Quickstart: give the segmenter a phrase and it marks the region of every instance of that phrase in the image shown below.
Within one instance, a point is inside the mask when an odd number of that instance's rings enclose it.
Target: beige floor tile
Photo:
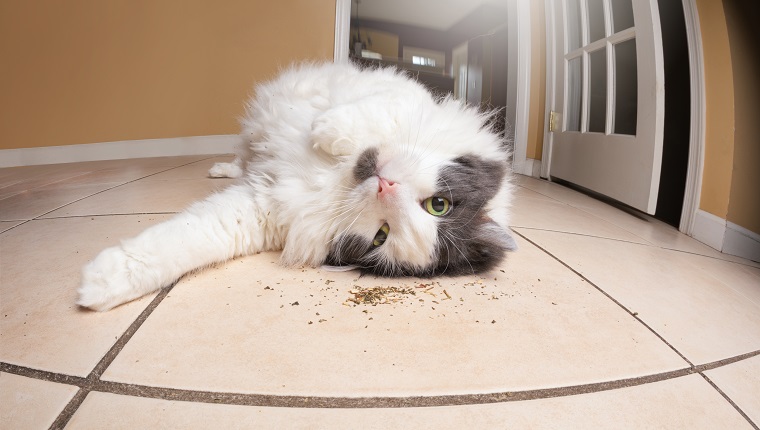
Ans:
[[[415,287],[423,280],[358,278],[357,274],[281,268],[276,262],[277,254],[267,253],[236,260],[183,279],[159,306],[103,375],[106,380],[176,388],[254,393],[349,396],[475,393],[565,386],[647,375],[686,367],[686,363],[639,322],[557,262],[524,241],[520,251],[509,256],[505,264],[486,277],[440,278],[430,291]],[[395,304],[344,306],[354,285],[412,287],[416,293]]]
[[[148,226],[166,218],[162,215],[147,216],[93,217],[52,220],[34,220],[1,234],[0,271],[0,357],[1,361],[39,369],[81,376],[86,376],[111,346],[150,301],[150,296],[107,313],[98,313],[80,310],[74,304],[82,266],[104,248],[117,244],[120,239],[134,235]]]
[[[0,221],[0,234],[11,229],[12,228],[21,224],[24,221]]]
[[[15,177],[10,175],[4,179],[0,185],[0,200],[8,198],[23,192],[33,190],[42,186],[53,184],[80,176],[85,175],[85,172],[62,170],[53,170],[48,172],[40,171],[35,174],[23,175],[19,177]]]
[[[515,183],[520,186],[558,201],[576,207],[587,207],[594,208],[600,205],[606,204],[586,195],[559,184],[522,175],[516,175]]]
[[[608,204],[561,185],[517,174],[516,182],[521,188],[532,191],[531,198],[537,194],[571,206],[592,215],[596,219],[601,219],[622,229],[640,238],[637,242],[649,243],[664,248],[678,250],[756,266],[760,264],[719,252],[693,238],[679,232],[677,228],[669,225],[646,214],[632,209],[622,209]],[[520,195],[518,190],[518,200]]]
[[[760,307],[757,302],[759,279],[744,266],[707,257],[653,247],[589,237],[542,231],[517,230],[589,279],[633,312],[638,312],[638,316],[695,364],[710,362],[760,349]]]
[[[584,211],[567,204],[548,199],[534,198],[522,198],[519,194],[512,209],[511,226],[516,227],[557,231],[609,238],[640,243],[647,243],[639,237],[613,224],[596,217]]]
[[[189,179],[201,179],[208,178],[208,171],[216,162],[230,162],[234,160],[234,156],[229,155],[225,156],[218,156],[203,160],[187,165],[162,172],[144,179],[146,181],[186,180]],[[216,179],[222,181],[225,179]]]
[[[326,428],[333,429],[383,429],[392,428],[437,429],[548,428],[639,429],[650,428],[685,429],[749,429],[753,428],[729,404],[697,374],[674,380],[605,392],[539,400],[477,405],[429,407],[421,408],[333,409],[281,408],[209,404],[129,397],[97,392],[90,393],[69,423],[69,429],[197,428],[254,429],[272,429],[277,428],[300,429]]]
[[[41,187],[26,192],[22,192],[0,201],[0,220],[26,220],[35,218],[77,201],[96,194],[107,189],[118,185],[118,183],[108,184],[85,184],[60,187]]]
[[[731,400],[735,402],[750,419],[756,424],[760,424],[760,381],[760,356],[756,356],[745,360],[705,372],[705,373]]]
[[[115,160],[32,166],[24,166],[0,169],[0,199],[25,191],[66,181],[73,184],[115,182],[134,180],[144,176],[203,159],[210,156],[181,156],[179,157],[167,157]]]
[[[51,425],[78,390],[76,387],[33,379],[6,373],[0,373],[0,429],[46,429]]]
[[[230,179],[206,179],[182,180],[178,181],[135,181],[67,206],[45,215],[45,218],[92,215],[155,213],[171,213],[181,211],[193,202],[201,199],[216,191],[221,190],[234,181]]]

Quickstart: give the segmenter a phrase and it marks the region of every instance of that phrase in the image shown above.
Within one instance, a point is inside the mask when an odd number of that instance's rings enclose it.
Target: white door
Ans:
[[[551,0],[555,25],[555,97],[552,110],[558,111],[551,135],[550,175],[570,182],[610,197],[652,215],[656,206],[661,164],[664,109],[664,78],[659,14],[656,0]]]

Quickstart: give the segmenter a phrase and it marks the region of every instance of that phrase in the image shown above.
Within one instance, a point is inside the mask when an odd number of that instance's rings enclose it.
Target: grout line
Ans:
[[[97,214],[74,215],[62,216],[57,216],[45,218],[39,220],[57,220],[64,219],[87,218],[101,217],[120,216],[129,216],[152,215],[174,215],[180,212],[171,211],[173,212],[141,212],[119,213]]]
[[[160,303],[169,293],[177,282],[161,290],[111,347],[89,374],[86,378],[65,376],[72,378],[79,382],[80,390],[60,413],[50,428],[50,430],[64,428],[81,405],[89,392],[94,390],[101,391],[96,389],[103,382],[99,379],[105,371],[118,355],[131,338]]]
[[[728,263],[736,264],[741,266],[753,268],[759,268],[749,263],[745,263],[698,253],[691,251],[682,250],[658,245],[647,242],[647,243],[634,242],[626,240],[582,233],[573,232],[550,229],[546,228],[528,227],[515,225],[510,227],[524,230],[543,231],[562,234],[573,235],[584,237],[593,238],[612,241],[640,246],[645,246],[661,250],[707,258]]]
[[[127,181],[106,189],[94,193],[70,202],[51,210],[36,216],[30,220],[39,220],[46,215],[86,199],[106,192],[135,182],[143,179],[163,173],[186,166],[213,158],[214,156],[190,162],[173,167],[172,167],[147,175],[131,180]]]
[[[87,378],[89,380],[100,380],[101,376],[137,331],[178,282],[176,281],[167,287],[161,289],[157,295],[132,323],[112,346],[90,373]]]
[[[678,350],[651,327],[640,318],[638,317],[638,313],[633,312],[581,273],[535,242],[529,239],[524,235],[519,232],[515,231],[515,233],[551,257],[577,275],[617,305],[635,319],[657,337],[684,360],[688,363],[691,368],[694,368],[694,364],[689,360]]]
[[[61,430],[67,425],[73,415],[79,408],[91,390],[82,386],[59,414],[53,423],[50,425],[49,430]]]
[[[59,416],[56,422],[65,426],[88,393],[94,391],[127,396],[189,402],[267,407],[333,408],[351,408],[355,409],[422,407],[474,405],[543,399],[601,392],[665,381],[694,374],[705,376],[702,372],[731,364],[760,355],[760,350],[709,363],[657,374],[611,381],[552,388],[479,394],[393,397],[340,397],[296,396],[218,392],[149,386],[101,380],[97,375],[102,373],[101,367],[107,367],[123,345],[119,346],[115,345],[96,367],[101,373],[97,373],[95,368],[87,378],[39,370],[6,363],[0,363],[0,371],[52,382],[78,386],[83,394],[75,397]],[[157,305],[159,301],[157,296],[152,303]]]
[[[92,216],[128,215],[142,215],[140,214],[113,214],[91,215],[83,215],[65,216],[42,218],[46,215],[70,205],[91,197],[140,180],[172,170],[218,157],[215,155],[209,157],[172,167],[116,185],[112,187],[102,190],[65,204],[44,213],[25,220],[8,220],[11,221],[24,221],[0,233],[1,235],[31,221],[50,219],[62,219],[79,217]],[[165,214],[164,212],[159,212],[157,213],[148,213],[144,215]],[[169,212],[168,214],[173,214],[176,212]]]
[[[729,403],[755,430],[760,430],[760,429],[732,399],[727,395],[708,377],[703,373],[699,373],[728,403]]]
[[[595,238],[636,245],[656,247],[656,246],[649,243],[644,243],[636,242],[628,240],[616,238],[612,238],[604,236],[595,235],[584,233],[573,232],[567,231],[557,230],[545,228],[529,227],[523,226],[513,225],[509,228],[515,228],[527,230],[540,231],[546,231],[548,232],[565,234],[591,238]]]
[[[641,319],[637,314],[632,312],[606,292],[579,272],[542,247],[516,230],[515,233],[550,256],[573,272],[599,291],[627,312],[675,352],[690,365],[690,370],[699,374],[733,406],[736,411],[756,430],[760,430],[754,422],[745,414],[743,410],[702,372],[710,370],[737,362],[746,359],[760,355],[760,351],[755,351],[726,359],[700,365],[696,366],[671,344]]]

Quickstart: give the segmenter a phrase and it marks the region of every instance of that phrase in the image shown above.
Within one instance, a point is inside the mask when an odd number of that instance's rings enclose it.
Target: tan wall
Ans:
[[[700,209],[724,219],[727,217],[731,184],[734,149],[734,85],[727,27],[722,2],[714,0],[696,0],[703,44],[706,102],[706,127],[704,165],[700,203]]]
[[[532,47],[531,56],[530,99],[527,151],[526,158],[540,160],[542,155],[544,131],[546,89],[546,48],[545,11],[543,2],[533,1],[531,5],[531,43]]]
[[[296,60],[312,59],[333,60],[335,0],[227,0],[223,1],[203,0],[35,0],[0,2],[0,15],[0,149],[37,147],[137,139],[237,133],[237,118],[242,112],[242,104],[255,82],[272,77],[278,69]]]
[[[735,111],[735,126],[733,164],[727,220],[755,232],[760,233],[760,139],[757,124],[760,117],[760,55],[757,44],[756,22],[750,22],[750,16],[743,9],[740,1],[724,0],[725,13],[730,43],[734,85],[737,90],[734,95]]]

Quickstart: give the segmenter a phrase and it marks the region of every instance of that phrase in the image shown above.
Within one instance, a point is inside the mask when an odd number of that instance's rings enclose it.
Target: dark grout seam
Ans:
[[[704,372],[749,358],[760,355],[760,351],[756,351],[722,360],[714,362],[696,366],[671,344],[651,327],[638,317],[638,314],[631,311],[605,291],[579,272],[557,257],[547,250],[517,231],[515,231],[520,237],[532,244],[580,277],[628,313],[657,337],[690,365],[690,369],[693,373],[697,373],[701,376],[728,401],[731,406],[756,430],[760,430],[757,426],[736,403],[732,400],[704,374]]]
[[[69,378],[76,378],[73,380],[80,383],[75,384],[81,388],[60,413],[49,429],[63,429],[80,406],[91,390],[100,391],[95,388],[103,382],[100,379],[102,375],[111,363],[112,363],[128,342],[161,302],[170,292],[177,282],[159,291],[157,295],[140,314],[117,340],[88,375],[86,378],[67,376],[69,375],[60,375]],[[83,310],[82,312],[93,312],[91,311]],[[67,383],[62,381],[54,381],[56,382]],[[44,375],[50,374],[45,372]]]
[[[54,373],[0,362],[0,371],[80,387],[80,391],[61,414],[56,422],[61,426],[52,428],[63,428],[89,392],[94,391],[127,396],[190,402],[264,407],[307,408],[350,408],[354,409],[456,406],[500,403],[544,399],[601,392],[660,382],[694,374],[699,374],[707,379],[702,372],[730,364],[760,355],[760,350],[707,364],[657,374],[611,381],[553,388],[480,394],[394,397],[343,397],[291,396],[201,391],[149,386],[108,381],[93,377],[97,369],[86,378]],[[108,354],[98,365],[105,367],[113,360]]]
[[[755,430],[760,430],[760,429],[741,408],[712,381],[709,377],[702,373],[700,373],[701,376],[735,409]]]
[[[643,246],[676,253],[690,255],[738,265],[751,268],[758,268],[757,266],[747,263],[725,259],[714,256],[701,254],[696,252],[667,247],[648,242],[644,243],[621,239],[583,233],[556,230],[545,228],[530,227],[514,225],[509,227],[526,230],[543,231],[568,235],[572,235],[605,240],[634,245]],[[627,231],[621,227],[615,225],[616,227]],[[646,241],[645,239],[641,238],[639,239]],[[724,254],[729,256],[732,254]],[[627,233],[634,234],[629,232]]]
[[[207,160],[216,157],[211,155],[210,157],[182,164],[134,179],[127,181],[106,189],[94,193],[76,200],[70,202],[42,214],[38,215],[30,220],[38,220],[48,214],[83,200],[106,192],[156,175],[193,164]]]
[[[25,220],[19,224],[1,232],[0,235],[1,235],[32,221],[48,219],[58,219],[91,216],[99,216],[122,215],[120,214],[88,215],[41,218],[46,215],[70,205],[100,194],[123,186],[146,178],[186,166],[204,161],[217,157],[219,155],[211,155],[209,157],[172,167],[122,183],[114,186],[94,193],[70,202],[29,219]]]
[[[106,217],[117,216],[130,216],[153,215],[174,215],[180,212],[172,211],[174,212],[141,212],[119,213],[95,214],[78,215],[58,216],[50,217],[39,220],[56,220],[65,219],[88,218]]]
[[[578,271],[540,245],[525,236],[519,232],[515,231],[516,234],[542,251],[555,260],[574,273],[626,312],[635,319],[657,337],[679,356],[692,368],[694,368],[694,364],[689,360],[678,350],[651,327],[640,318],[639,318],[637,313],[630,310],[604,290]]]

